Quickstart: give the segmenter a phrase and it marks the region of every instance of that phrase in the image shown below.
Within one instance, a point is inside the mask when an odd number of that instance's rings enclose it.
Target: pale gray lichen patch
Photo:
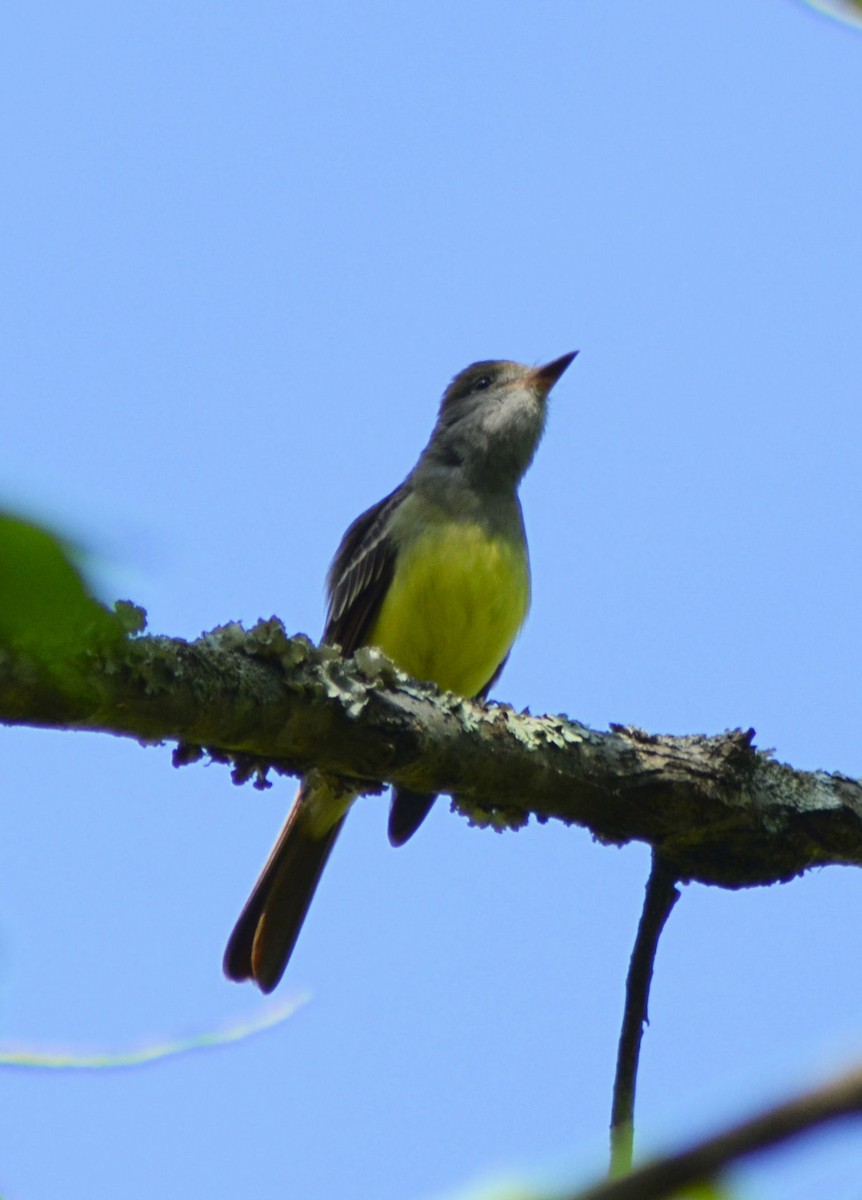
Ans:
[[[450,710],[458,719],[464,730],[468,732],[476,732],[487,718],[487,714],[483,713],[478,707],[469,700],[453,697],[454,703],[450,706]]]
[[[203,633],[200,640],[205,645],[226,651],[239,650],[247,650],[249,643],[249,635],[245,630],[240,622],[233,621],[217,626],[210,631]]]
[[[126,600],[118,600],[113,604],[114,612],[123,631],[128,636],[138,636],[146,631],[147,621],[147,611],[142,607]]]
[[[280,619],[274,616],[268,619],[260,619],[245,636],[243,642],[238,648],[248,655],[266,660],[277,660],[287,671],[308,661],[316,649],[305,634],[298,634],[292,637],[288,636]]]
[[[506,731],[528,751],[535,752],[550,746],[563,750],[570,746],[580,744],[584,740],[582,732],[559,718],[547,717],[538,718],[508,710],[506,714]]]
[[[399,676],[404,677],[395,665],[381,650],[373,646],[362,646],[355,651],[353,658],[358,668],[368,681],[389,684],[398,680]]]
[[[560,717],[547,716],[543,718],[542,725],[547,743],[562,749],[584,743],[586,739],[584,735],[584,731],[573,723]]]
[[[346,715],[351,719],[356,719],[363,711],[368,701],[369,689],[364,683],[343,670],[341,658],[337,658],[320,664],[318,675],[322,683],[325,695],[330,699],[338,700],[344,707]]]
[[[144,691],[147,696],[154,696],[172,689],[175,685],[183,680],[186,674],[181,657],[181,651],[186,649],[187,645],[167,638],[155,637],[142,639],[130,644],[130,653],[136,678],[143,684]]]

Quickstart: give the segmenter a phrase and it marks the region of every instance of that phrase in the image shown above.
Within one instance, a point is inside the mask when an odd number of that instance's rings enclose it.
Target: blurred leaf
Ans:
[[[842,22],[862,28],[862,0],[802,0],[807,6]]]
[[[439,1200],[562,1200],[563,1193],[557,1191],[552,1194],[526,1184],[522,1180],[499,1178],[492,1182],[485,1182],[460,1189],[455,1193],[447,1193]]]
[[[74,549],[56,535],[32,523],[6,513],[0,513],[0,646],[25,650],[44,665],[51,666],[74,653],[122,636],[123,628],[120,620],[92,597],[76,564]]]
[[[85,1071],[126,1069],[148,1065],[168,1058],[239,1042],[271,1029],[294,1015],[311,998],[305,992],[289,996],[281,1004],[262,1007],[252,1019],[234,1022],[219,1029],[206,1031],[189,1037],[150,1043],[128,1050],[116,1052],[77,1053],[68,1051],[41,1051],[34,1049],[0,1048],[0,1068],[6,1067],[41,1070]]]
[[[536,1186],[530,1186],[519,1180],[503,1178],[493,1183],[470,1187],[455,1194],[449,1193],[445,1200],[577,1200],[577,1192],[557,1189],[552,1191]],[[668,1200],[732,1200],[731,1192],[715,1183],[705,1182],[669,1196]]]
[[[705,1182],[681,1192],[674,1194],[673,1200],[732,1200],[731,1193],[726,1189],[713,1182]]]

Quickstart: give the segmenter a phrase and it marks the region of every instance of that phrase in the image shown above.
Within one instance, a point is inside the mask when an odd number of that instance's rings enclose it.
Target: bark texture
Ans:
[[[192,762],[204,752],[233,765],[235,780],[263,779],[267,770],[299,774],[312,766],[350,780],[367,792],[393,782],[416,791],[450,793],[457,808],[477,824],[505,828],[523,825],[531,815],[582,825],[602,842],[620,844],[635,840],[651,844],[678,879],[735,887],[787,880],[814,865],[862,863],[862,785],[839,774],[796,771],[754,747],[752,729],[682,736],[659,735],[620,725],[600,733],[560,716],[534,717],[501,705],[467,701],[411,681],[374,650],[365,648],[346,661],[330,647],[314,647],[305,637],[288,637],[275,617],[246,631],[237,625],[221,627],[191,643],[164,637],[136,637],[108,650],[86,652],[57,672],[22,653],[0,650],[0,722],[111,733],[147,742],[177,740],[176,763]]]

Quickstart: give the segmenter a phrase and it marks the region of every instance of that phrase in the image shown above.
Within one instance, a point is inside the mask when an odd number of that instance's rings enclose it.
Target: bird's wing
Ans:
[[[410,493],[410,485],[405,483],[357,518],[346,531],[329,571],[327,582],[329,608],[323,638],[326,643],[340,645],[345,656],[351,654],[366,641],[377,617],[393,576],[397,548],[389,532],[391,515]]]
[[[486,700],[491,689],[498,680],[506,665],[511,651],[508,651],[498,666],[489,680],[480,690],[476,696],[477,699]]]

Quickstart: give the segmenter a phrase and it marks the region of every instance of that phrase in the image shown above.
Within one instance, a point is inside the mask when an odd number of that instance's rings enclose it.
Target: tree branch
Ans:
[[[634,1108],[638,1065],[644,1026],[648,1021],[648,1001],[658,943],[665,924],[679,896],[676,881],[658,852],[654,851],[651,871],[646,887],[644,904],[627,975],[624,1012],[619,1042],[613,1093],[611,1124],[611,1174],[615,1176],[629,1171],[632,1165],[634,1129]]]
[[[265,767],[298,774],[313,766],[349,779],[366,792],[391,781],[418,791],[452,793],[457,807],[477,823],[501,827],[523,825],[531,814],[587,826],[600,841],[621,844],[637,839],[656,847],[677,878],[733,887],[786,880],[815,864],[862,864],[862,785],[839,774],[796,772],[752,748],[753,729],[714,736],[659,736],[621,725],[601,734],[562,716],[535,718],[502,706],[470,702],[411,681],[374,650],[364,649],[345,662],[333,649],[288,636],[274,618],[247,632],[235,625],[220,628],[192,643],[160,636],[129,639],[117,649],[84,655],[74,666],[55,676],[28,656],[0,649],[0,722],[112,733],[150,742],[176,738],[182,745],[176,761],[190,761],[202,746],[216,757],[234,760],[240,780]]]
[[[579,1192],[571,1200],[657,1200],[676,1195],[680,1190],[713,1178],[732,1163],[837,1119],[862,1114],[862,1067],[767,1110],[681,1152],[648,1162],[627,1175]]]

